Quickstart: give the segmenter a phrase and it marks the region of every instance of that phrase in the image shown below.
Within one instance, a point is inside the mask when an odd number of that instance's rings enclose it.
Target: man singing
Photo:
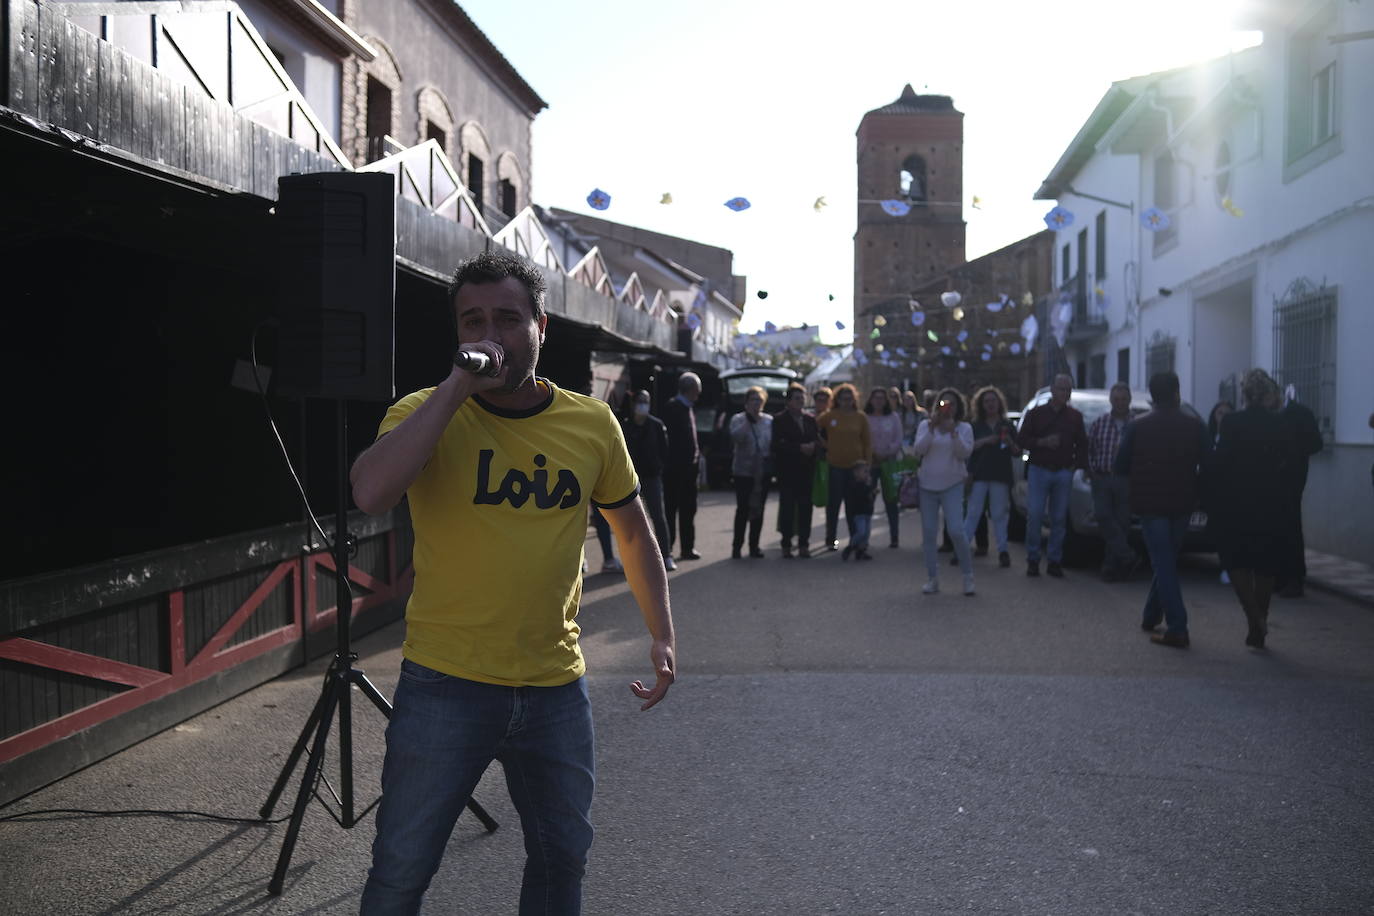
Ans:
[[[351,473],[355,503],[370,514],[383,514],[407,496],[415,534],[415,586],[407,606],[404,657],[389,726],[372,866],[362,898],[362,914],[416,913],[458,816],[491,760],[499,760],[524,829],[526,855],[520,913],[579,913],[586,855],[593,836],[589,813],[594,784],[593,729],[576,619],[581,595],[581,559],[589,500],[600,507],[620,543],[627,578],[652,637],[651,656],[657,681],[630,685],[646,710],[664,698],[674,680],[674,634],[662,557],[639,500],[637,480],[620,429],[604,402],[562,390],[534,374],[546,327],[543,278],[535,267],[514,256],[486,253],[460,264],[449,290],[462,352],[487,355],[497,372],[490,375],[456,367],[438,386],[410,394],[388,410],[375,443],[356,460]]]

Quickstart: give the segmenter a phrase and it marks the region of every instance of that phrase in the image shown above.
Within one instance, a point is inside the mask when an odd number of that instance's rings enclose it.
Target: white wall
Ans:
[[[283,66],[331,138],[337,143],[339,139],[340,119],[340,92],[342,69],[340,60],[299,26],[281,16],[261,0],[238,0],[239,5],[266,42],[283,56]]]

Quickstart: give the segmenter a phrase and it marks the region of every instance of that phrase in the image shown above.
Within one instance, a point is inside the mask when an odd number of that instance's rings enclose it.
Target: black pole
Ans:
[[[351,683],[347,673],[358,656],[351,651],[351,618],[353,605],[348,574],[350,560],[346,517],[349,495],[348,466],[347,411],[344,399],[336,399],[337,512],[335,542],[337,637],[337,657],[346,661],[346,667],[335,675],[342,678],[339,688],[339,736],[341,799],[343,826],[349,828],[355,824],[352,768]]]

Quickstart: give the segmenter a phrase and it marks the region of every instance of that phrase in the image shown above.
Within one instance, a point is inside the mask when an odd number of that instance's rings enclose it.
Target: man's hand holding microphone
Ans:
[[[454,355],[454,369],[449,378],[464,384],[469,394],[499,387],[505,383],[505,356],[503,348],[493,341],[484,340],[462,344]]]

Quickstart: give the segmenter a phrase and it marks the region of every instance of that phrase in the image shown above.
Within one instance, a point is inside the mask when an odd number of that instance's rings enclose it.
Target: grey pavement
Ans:
[[[1019,544],[1009,571],[979,559],[977,596],[965,598],[941,555],[946,594],[924,597],[918,516],[904,513],[903,549],[891,551],[879,520],[874,563],[842,563],[838,554],[784,562],[771,535],[765,560],[728,560],[732,496],[706,493],[699,518],[703,558],[671,574],[681,679],[662,706],[642,714],[627,684],[650,673],[646,633],[622,576],[589,575],[582,614],[598,740],[597,838],[588,867],[584,911],[593,914],[889,914],[1374,913],[1374,609],[1314,588],[1303,599],[1274,602],[1269,652],[1247,650],[1243,615],[1207,560],[1189,563],[1184,573],[1194,646],[1186,652],[1152,646],[1137,626],[1147,582],[1104,584],[1087,571],[1070,570],[1067,579],[1026,580]],[[31,914],[354,913],[369,859],[372,818],[346,832],[316,805],[309,811],[282,897],[265,895],[285,825],[225,824],[186,817],[53,815],[0,823],[0,912]],[[198,809],[253,818],[318,692],[322,662],[271,682],[9,806],[0,816],[41,808]],[[425,913],[514,914],[524,849],[498,766],[487,773],[476,797],[503,825],[492,835],[464,814],[428,896]],[[370,799],[381,767],[383,722],[367,705],[355,701],[358,795]],[[394,688],[403,629],[397,624],[360,642],[361,665],[388,696]]]

